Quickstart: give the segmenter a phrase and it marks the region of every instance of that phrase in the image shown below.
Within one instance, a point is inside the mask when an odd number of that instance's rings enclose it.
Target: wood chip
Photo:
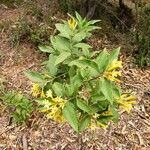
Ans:
[[[22,137],[22,140],[23,150],[28,150],[28,145],[26,135],[25,133]]]
[[[136,134],[139,140],[139,143],[142,147],[144,145],[144,141],[142,137],[139,132],[134,133]]]

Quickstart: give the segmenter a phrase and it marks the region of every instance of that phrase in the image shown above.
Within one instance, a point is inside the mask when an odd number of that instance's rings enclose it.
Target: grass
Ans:
[[[7,6],[8,7],[13,8],[21,4],[22,4],[23,0],[1,0],[0,3],[1,4],[3,4]]]

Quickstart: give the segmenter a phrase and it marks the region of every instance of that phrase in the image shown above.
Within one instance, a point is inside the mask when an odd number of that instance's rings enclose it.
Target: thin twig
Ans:
[[[28,145],[26,135],[25,133],[22,137],[22,140],[23,150],[28,150]]]
[[[0,132],[0,136],[5,133],[15,128],[17,126],[14,126],[6,130],[1,133]]]

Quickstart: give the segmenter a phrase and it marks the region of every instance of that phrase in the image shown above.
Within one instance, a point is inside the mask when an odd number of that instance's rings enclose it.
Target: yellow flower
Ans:
[[[135,104],[136,104],[136,102],[137,98],[134,96],[130,96],[127,94],[122,94],[119,99],[118,97],[116,100],[119,105],[120,109],[122,109],[126,111],[127,113],[131,113],[130,112],[132,109],[132,105]]]
[[[70,29],[74,30],[76,28],[77,24],[76,20],[71,16],[72,17],[68,20],[68,24],[70,28]]]
[[[108,110],[100,114],[96,113],[93,115],[93,118],[89,126],[89,129],[90,127],[93,131],[94,130],[98,127],[100,127],[104,129],[105,129],[109,126],[106,124],[102,123],[99,121],[96,120],[101,116],[108,116],[113,115],[112,112],[113,111],[109,108]]]
[[[53,98],[52,100],[56,106],[62,108],[63,109],[65,105],[65,104],[67,101],[59,97],[55,97],[57,98]]]
[[[95,120],[93,119],[92,119],[90,124],[89,127],[91,130],[95,130],[97,128],[97,124]]]
[[[63,122],[64,122],[64,118],[62,114],[62,109],[54,106],[52,106],[51,110],[47,115],[47,117],[56,121],[60,123]]]
[[[107,70],[108,71],[116,70],[117,69],[122,68],[122,61],[120,61],[114,60],[110,65]]]
[[[112,116],[113,114],[113,113],[110,107],[109,106],[108,110],[101,113],[100,116]]]
[[[41,112],[43,112],[47,113],[47,117],[61,123],[62,122],[64,121],[64,118],[62,114],[62,109],[64,108],[65,104],[67,101],[59,97],[55,97],[57,98],[53,98],[50,100],[45,100],[44,104],[43,102],[44,107],[41,109]]]
[[[49,89],[46,93],[46,97],[49,98],[47,97],[53,98],[52,93],[53,92]]]
[[[34,97],[38,97],[41,93],[41,86],[40,88],[39,84],[35,83],[33,83],[31,90],[33,98]]]
[[[105,129],[109,126],[108,125],[98,122],[98,126],[99,126],[104,129]]]
[[[89,126],[89,127],[91,130],[95,130],[96,128],[100,127],[104,129],[105,129],[109,126],[107,125],[93,119],[92,120]]]
[[[41,98],[45,98],[46,96],[43,90],[42,89],[40,96]]]
[[[45,99],[46,100],[42,100],[42,104],[40,101],[41,105],[43,105],[43,106],[40,111],[43,112],[48,112],[50,109],[51,105],[50,101]]]
[[[120,75],[121,77],[121,72],[117,70],[121,68],[122,68],[122,61],[120,61],[114,60],[107,68],[103,75],[105,77],[109,80],[116,82],[121,82],[118,78]]]

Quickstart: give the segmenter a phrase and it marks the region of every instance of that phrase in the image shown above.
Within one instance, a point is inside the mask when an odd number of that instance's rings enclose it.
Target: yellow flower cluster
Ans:
[[[38,97],[45,97],[44,91],[42,89],[39,85],[38,83],[33,83],[31,90],[32,96],[37,98]]]
[[[68,20],[68,24],[70,28],[70,29],[74,30],[76,28],[77,24],[76,20],[72,17]]]
[[[46,93],[46,95],[40,86],[38,85],[40,84],[34,83],[31,90],[32,94],[32,96],[37,97],[35,98],[40,97],[45,98],[45,100],[41,100],[41,102],[40,102],[42,106],[41,111],[42,112],[43,112],[47,113],[47,117],[54,120],[58,122],[63,122],[64,120],[64,118],[62,114],[62,110],[65,105],[65,104],[67,101],[59,97],[55,97],[55,99],[52,95],[52,91],[50,90],[49,89]]]
[[[60,123],[64,121],[64,118],[62,114],[62,109],[64,108],[65,104],[67,101],[59,97],[54,98],[53,99],[51,90],[48,90],[46,94],[46,97],[51,99],[47,100],[49,99],[44,100],[45,102],[43,108],[42,107],[41,112],[43,112],[47,113],[47,117],[56,121]]]
[[[114,60],[107,68],[103,75],[105,77],[109,80],[117,82],[121,82],[118,78],[120,75],[121,77],[121,72],[117,70],[121,68],[122,68],[122,61],[120,61]]]
[[[105,129],[109,126],[107,125],[99,122],[95,119],[92,119],[89,127],[90,129],[94,130],[99,127],[103,128],[104,129]]]
[[[31,90],[32,96],[34,97],[38,97],[41,93],[41,86],[40,88],[39,84],[35,83],[33,83]]]
[[[112,110],[109,108],[108,110],[103,112],[104,113],[98,114],[99,113],[94,114],[93,118],[92,119],[91,123],[89,127],[90,128],[93,130],[97,128],[98,127],[103,127],[101,128],[105,129],[109,126],[105,124],[98,121],[97,120],[98,117],[103,116],[109,116],[113,115]]]
[[[123,94],[118,98],[116,100],[119,105],[120,109],[122,109],[126,111],[127,113],[131,113],[130,112],[132,109],[132,105],[135,104],[136,104],[136,102],[137,98],[134,96],[130,96],[127,94]]]

